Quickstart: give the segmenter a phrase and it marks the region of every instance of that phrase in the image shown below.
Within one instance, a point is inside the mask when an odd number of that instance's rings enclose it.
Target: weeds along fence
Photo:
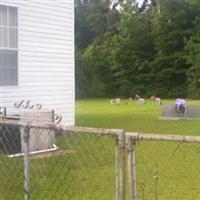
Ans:
[[[4,200],[46,200],[60,200],[133,200],[175,200],[179,199],[184,200],[190,200],[199,199],[200,183],[200,136],[167,135],[147,134],[128,132],[118,129],[104,129],[81,127],[69,127],[53,124],[30,124],[20,122],[0,120],[0,127],[0,199]]]

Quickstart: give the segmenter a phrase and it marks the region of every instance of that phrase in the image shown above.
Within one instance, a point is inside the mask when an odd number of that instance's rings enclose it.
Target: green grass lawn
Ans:
[[[95,99],[89,100],[81,100],[76,102],[76,125],[81,126],[101,127],[110,128],[121,128],[130,131],[142,132],[147,133],[172,134],[196,135],[200,135],[200,121],[161,121],[158,119],[160,115],[161,111],[160,106],[156,105],[152,105],[150,101],[143,105],[139,105],[132,101],[127,100],[128,104],[124,105],[111,105],[109,99],[101,99],[103,100]],[[163,104],[173,104],[175,100],[163,100]],[[188,104],[196,104],[200,105],[200,101],[195,101],[187,100]]]
[[[92,134],[78,134],[74,135],[58,135],[56,138],[56,144],[66,152],[58,156],[52,156],[44,158],[31,159],[31,200],[115,200],[115,138],[110,136],[104,136],[100,137]],[[200,200],[200,144],[191,144],[167,142],[156,142],[140,142],[136,144],[137,164],[137,186],[138,200]],[[151,104],[150,102],[144,105],[139,105],[134,102],[129,102],[125,105],[111,105],[109,99],[92,99],[90,100],[80,100],[76,102],[76,125],[81,126],[112,128],[121,128],[127,130],[148,133],[171,134],[200,135],[200,121],[158,121],[161,111],[160,106]],[[9,159],[3,154],[0,158],[0,200],[23,200],[23,158]],[[172,104],[173,100],[164,100],[163,104]],[[187,101],[191,104],[200,104],[200,101]]]
[[[200,144],[187,144],[167,142],[140,142],[136,145],[137,161],[137,185],[138,199],[145,200],[149,199],[150,200],[189,200],[200,199],[199,193],[200,189],[200,177],[199,173],[200,169]],[[161,121],[158,119],[161,113],[161,107],[157,105],[153,105],[150,101],[143,105],[139,105],[133,101],[125,101],[129,104],[121,105],[111,105],[108,99],[97,100],[99,99],[85,100],[77,101],[76,108],[76,124],[82,126],[86,126],[112,128],[121,128],[126,130],[147,133],[169,134],[200,135],[200,121],[187,121],[183,120],[177,121]],[[188,104],[195,104],[200,105],[200,101],[187,100]],[[173,104],[175,100],[164,100],[162,104]]]

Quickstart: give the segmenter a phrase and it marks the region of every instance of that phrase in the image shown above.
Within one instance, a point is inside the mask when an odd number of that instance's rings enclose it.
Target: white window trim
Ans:
[[[0,5],[7,6],[15,8],[19,8],[19,6],[18,5],[14,5],[10,3],[6,3],[0,2]]]
[[[18,48],[6,48],[0,47],[0,49],[6,50],[10,49],[11,50],[17,50],[18,52],[17,56],[18,64],[18,75],[17,79],[18,77],[17,85],[9,86],[0,86],[0,91],[1,89],[0,93],[1,93],[3,89],[16,89],[20,87],[20,67],[19,62],[20,64],[19,60],[19,21],[20,23],[19,18],[19,13],[20,9],[18,5],[14,5],[9,3],[1,3],[0,1],[0,6],[6,6],[14,8],[18,9],[17,10],[17,25],[18,23],[17,30],[17,42],[18,46],[17,46]]]

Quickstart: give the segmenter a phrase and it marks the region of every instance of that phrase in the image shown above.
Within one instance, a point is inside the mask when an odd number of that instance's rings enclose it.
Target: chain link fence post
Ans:
[[[119,147],[119,198],[117,199],[121,200],[125,200],[126,198],[126,135],[125,131],[122,131],[119,135],[119,145],[118,143]]]
[[[136,153],[135,148],[136,140],[129,136],[125,139],[127,139],[127,154],[128,170],[129,184],[130,200],[136,200],[137,189],[136,188]]]
[[[23,137],[24,143],[24,200],[30,200],[30,161],[29,157],[30,147],[30,129],[29,125],[25,125],[27,126],[24,129]]]
[[[115,170],[116,174],[115,179],[115,200],[119,200],[119,149],[120,151],[119,146],[119,137],[116,138],[115,151]]]

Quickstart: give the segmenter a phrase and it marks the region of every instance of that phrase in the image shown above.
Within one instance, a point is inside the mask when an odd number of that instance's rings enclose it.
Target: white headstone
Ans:
[[[121,99],[120,98],[116,98],[115,100],[115,104],[121,104]]]
[[[145,99],[143,98],[139,98],[137,102],[139,104],[145,104]]]
[[[155,104],[160,105],[161,103],[161,99],[158,97],[156,97],[155,100]]]

